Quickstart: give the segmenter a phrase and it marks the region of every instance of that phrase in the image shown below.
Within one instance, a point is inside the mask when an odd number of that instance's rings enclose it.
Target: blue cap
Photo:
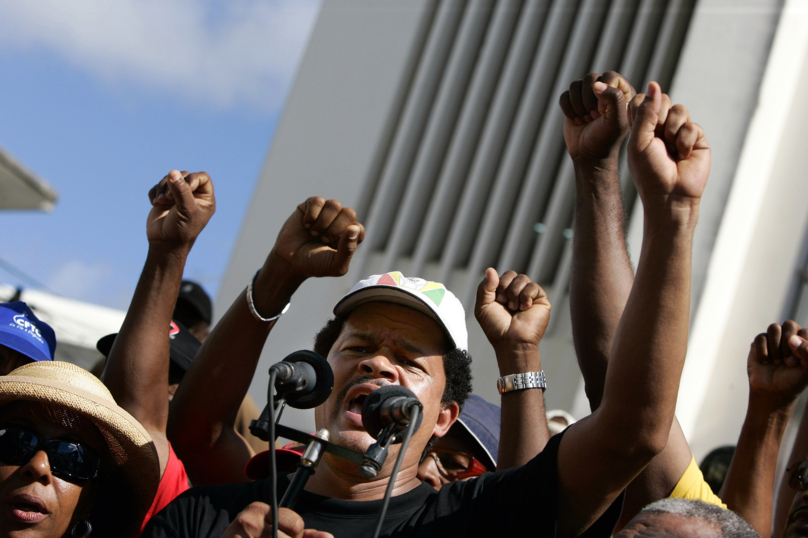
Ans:
[[[457,421],[470,433],[490,459],[486,464],[491,470],[496,468],[501,419],[499,406],[490,403],[476,395],[470,395],[464,404]]]
[[[24,355],[35,361],[52,361],[56,346],[56,339],[54,331],[49,325],[38,319],[24,301],[8,303],[0,303],[0,344]]]

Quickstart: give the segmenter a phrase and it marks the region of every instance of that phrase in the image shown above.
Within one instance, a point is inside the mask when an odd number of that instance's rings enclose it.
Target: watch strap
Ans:
[[[542,371],[537,372],[529,372],[506,375],[497,379],[497,387],[500,394],[508,392],[537,388],[546,389],[546,374]]]

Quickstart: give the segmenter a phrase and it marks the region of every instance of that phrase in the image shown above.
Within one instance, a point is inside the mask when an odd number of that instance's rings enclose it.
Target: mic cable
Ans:
[[[372,538],[378,538],[389,506],[390,500],[395,484],[395,480],[400,469],[410,441],[416,429],[418,430],[421,407],[418,405],[411,408],[411,421],[407,426],[401,443],[401,447],[388,482],[376,526]]]
[[[278,538],[278,513],[279,511],[277,489],[277,464],[275,450],[275,404],[274,391],[276,378],[278,374],[277,370],[270,369],[270,376],[268,394],[268,406],[273,417],[269,422],[268,426],[269,430],[269,438],[270,484],[271,490],[270,494],[272,514],[272,538]]]

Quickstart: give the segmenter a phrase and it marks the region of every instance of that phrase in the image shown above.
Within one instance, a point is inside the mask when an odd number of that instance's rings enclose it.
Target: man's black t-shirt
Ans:
[[[556,527],[557,453],[561,435],[555,435],[548,443],[544,451],[523,467],[496,473],[487,473],[478,478],[446,485],[439,491],[424,483],[411,491],[391,498],[381,535],[391,537],[446,538],[450,536],[486,536],[528,533],[540,537],[554,537]],[[185,492],[152,519],[143,534],[143,538],[219,538],[243,509],[254,501],[269,502],[265,492],[266,480],[246,484],[197,487]],[[303,491],[294,510],[304,518],[306,528],[332,533],[337,538],[366,537],[372,535],[382,501],[348,501],[329,498]],[[609,537],[620,515],[623,498],[619,498],[584,535],[588,537]],[[283,476],[279,478],[279,498],[290,482]]]

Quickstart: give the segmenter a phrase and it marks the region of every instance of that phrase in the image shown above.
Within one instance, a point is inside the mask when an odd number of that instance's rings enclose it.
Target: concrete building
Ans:
[[[808,103],[798,97],[808,82],[808,2],[801,0],[499,0],[325,0],[278,127],[217,300],[216,312],[224,313],[263,262],[278,229],[297,204],[315,193],[357,209],[368,234],[347,277],[306,282],[270,337],[250,392],[260,405],[266,400],[267,366],[295,350],[310,347],[313,335],[329,316],[331,308],[359,277],[394,269],[444,282],[459,295],[468,312],[476,392],[497,403],[495,357],[472,315],[474,289],[488,266],[525,272],[548,289],[553,306],[553,321],[540,349],[548,378],[547,409],[564,408],[579,417],[589,412],[572,345],[567,296],[574,192],[571,165],[565,152],[558,98],[572,80],[592,71],[619,70],[639,89],[654,79],[703,126],[713,149],[713,171],[703,200],[694,253],[692,340],[681,387],[678,415],[698,459],[718,444],[735,443],[746,408],[747,385],[745,364],[750,341],[770,323],[794,316],[805,324],[808,308],[802,277],[806,271],[807,178]],[[630,178],[624,177],[630,249],[636,260],[641,245],[641,215]],[[311,413],[290,411],[283,422],[312,430]]]

